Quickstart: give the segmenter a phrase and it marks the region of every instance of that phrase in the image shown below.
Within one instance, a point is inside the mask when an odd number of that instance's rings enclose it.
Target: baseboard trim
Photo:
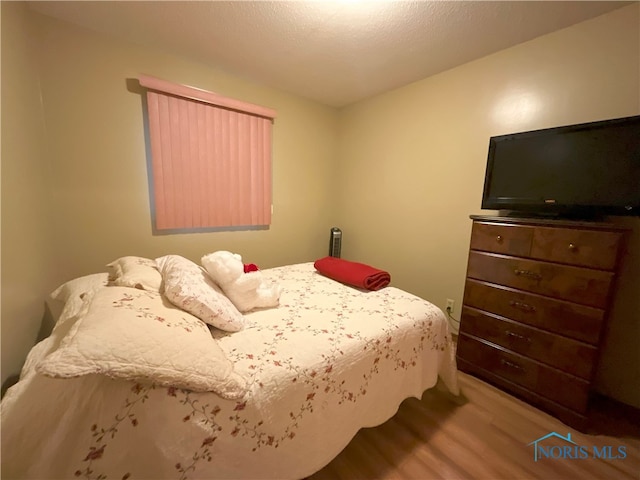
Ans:
[[[598,392],[593,392],[591,398],[591,407],[590,416],[592,421],[600,431],[606,432],[608,424],[612,423],[611,420],[615,419],[617,424],[627,424],[630,430],[624,433],[635,438],[640,438],[640,408],[629,405],[607,396]]]

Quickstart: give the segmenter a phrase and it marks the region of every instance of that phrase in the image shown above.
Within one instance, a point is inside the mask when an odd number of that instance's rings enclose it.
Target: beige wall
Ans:
[[[2,168],[1,236],[2,258],[1,272],[2,302],[1,307],[2,329],[1,355],[2,383],[10,375],[18,372],[30,347],[34,345],[44,311],[44,299],[55,275],[56,257],[53,252],[52,240],[50,168],[45,154],[43,120],[37,64],[35,54],[38,48],[26,6],[21,3],[1,2],[2,77],[1,82],[2,142],[1,146]]]
[[[42,37],[40,55],[44,108],[53,167],[60,250],[68,263],[67,276],[94,271],[118,256],[132,254],[153,257],[168,253],[178,253],[197,261],[205,253],[220,249],[234,250],[261,267],[311,260],[325,250],[332,202],[331,189],[335,159],[337,118],[335,110],[234,77],[212,68],[106,37],[45,17],[37,16]],[[126,81],[142,73],[205,89],[275,109],[278,113],[274,126],[273,168],[274,212],[272,225],[268,230],[152,236],[141,100],[141,94],[128,87]]]
[[[344,232],[344,256],[391,270],[395,285],[427,298],[443,308],[447,298],[455,299],[458,319],[462,300],[471,225],[468,215],[482,213],[480,206],[489,137],[493,135],[623,116],[640,114],[640,37],[639,4],[612,13],[514,47],[347,108],[341,113],[338,218]],[[640,311],[637,293],[640,289],[640,246],[636,234],[615,307],[610,335],[599,374],[600,389],[623,401],[640,407]],[[640,220],[627,221],[638,231]]]
[[[28,15],[22,3],[11,7],[2,2],[3,26],[2,112],[3,116],[2,271],[4,291],[2,301],[2,379],[18,371],[40,328],[44,296],[61,282],[79,275],[105,270],[103,265],[122,255],[156,256],[175,252],[198,261],[203,254],[223,248],[241,253],[246,261],[265,267],[312,260],[326,254],[332,218],[338,118],[336,110],[235,77],[213,68],[126,43],[35,14]],[[203,88],[275,109],[278,115],[274,125],[273,168],[274,210],[272,226],[266,230],[152,236],[141,97],[128,80],[142,73]],[[46,150],[39,139],[42,122],[36,65],[40,71],[46,131]],[[5,22],[17,40],[5,49]],[[21,175],[25,180],[4,189],[10,178]],[[60,261],[55,272],[44,267],[54,259]],[[8,128],[7,118],[19,117],[21,121]],[[4,136],[11,133],[18,137],[9,145]],[[20,15],[5,15],[5,9],[20,11]],[[12,53],[5,66],[5,51]],[[43,277],[32,280],[44,268]],[[5,172],[10,167],[21,171]]]

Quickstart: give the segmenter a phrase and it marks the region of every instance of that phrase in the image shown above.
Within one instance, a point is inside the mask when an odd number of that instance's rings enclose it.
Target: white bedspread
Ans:
[[[8,391],[2,403],[2,478],[182,479],[187,478],[297,479],[310,475],[331,461],[362,427],[378,425],[393,416],[402,400],[410,396],[420,397],[424,390],[435,385],[439,375],[454,395],[458,393],[454,353],[445,317],[436,306],[391,286],[373,293],[350,288],[317,274],[310,263],[264,270],[266,276],[277,281],[284,288],[279,307],[246,314],[250,326],[237,333],[213,332],[221,347],[250,386],[246,395],[238,400],[226,400],[212,393],[199,393],[93,375],[70,379],[53,379],[35,373],[35,365],[59,344],[63,328],[33,348],[23,371],[22,380]]]

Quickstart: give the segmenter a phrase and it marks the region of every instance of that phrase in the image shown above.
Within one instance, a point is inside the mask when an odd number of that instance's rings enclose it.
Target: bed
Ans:
[[[425,300],[391,286],[373,292],[348,286],[317,273],[312,262],[262,270],[263,276],[281,287],[280,305],[245,313],[243,330],[228,332],[208,326],[180,310],[182,320],[171,323],[165,319],[176,311],[160,293],[124,285],[105,285],[105,277],[95,274],[96,286],[90,299],[66,298],[65,310],[52,334],[31,349],[18,383],[8,390],[2,402],[2,478],[181,479],[192,478],[297,479],[309,476],[330,462],[350,441],[360,428],[375,426],[392,417],[405,397],[418,397],[438,382],[454,394],[458,393],[454,352],[446,319],[440,309]],[[151,382],[149,375],[127,379],[94,361],[78,373],[73,357],[66,364],[76,372],[63,379],[43,374],[43,365],[60,353],[88,314],[100,295],[104,314],[112,316],[89,335],[90,348],[101,349],[119,362],[119,347],[142,355],[153,347],[146,333],[161,327],[171,334],[171,341],[155,342],[167,357],[177,353],[201,362],[190,374],[192,380],[219,360],[207,360],[208,353],[181,343],[181,337],[203,328],[225,357],[220,365],[232,367],[216,385],[217,392],[207,391],[206,379],[196,378],[193,389],[167,375]],[[128,320],[130,326],[146,320],[144,331],[119,327],[115,319],[125,311],[136,316]],[[95,333],[113,327],[122,329],[107,339]]]

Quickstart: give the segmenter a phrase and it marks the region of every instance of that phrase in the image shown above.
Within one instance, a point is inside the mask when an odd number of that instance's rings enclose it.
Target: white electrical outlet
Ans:
[[[446,303],[446,307],[449,313],[454,313],[454,305],[455,303],[453,299],[447,299]]]

